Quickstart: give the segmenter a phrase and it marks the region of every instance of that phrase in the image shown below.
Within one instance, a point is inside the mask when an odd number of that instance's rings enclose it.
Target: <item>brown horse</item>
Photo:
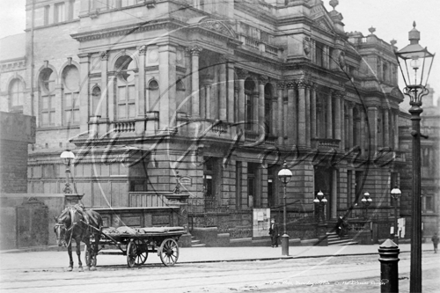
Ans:
[[[81,259],[80,242],[82,241],[86,245],[89,257],[86,257],[86,263],[89,270],[95,270],[96,260],[94,262],[95,254],[98,250],[98,246],[101,234],[101,230],[103,223],[101,216],[97,212],[89,210],[84,210],[80,205],[76,205],[64,209],[60,215],[55,220],[54,232],[56,234],[58,246],[66,245],[70,261],[68,270],[72,272],[74,263],[72,256],[72,241],[75,241],[76,245],[76,251],[78,258],[79,271],[83,271]],[[90,241],[90,236],[94,235],[94,247],[92,248]]]

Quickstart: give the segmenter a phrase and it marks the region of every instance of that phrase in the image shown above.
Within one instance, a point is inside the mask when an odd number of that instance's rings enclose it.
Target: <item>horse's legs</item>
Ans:
[[[70,242],[67,248],[68,253],[69,257],[69,266],[68,271],[72,271],[73,269],[73,265],[72,250],[71,244]]]
[[[91,264],[92,251],[91,248],[89,237],[88,238],[87,236],[83,238],[83,242],[85,243],[86,247],[89,257],[86,256],[85,261],[86,259],[86,264],[88,268],[88,270],[90,270]]]
[[[76,252],[78,257],[79,271],[82,272],[83,270],[81,259],[80,254],[81,256],[81,251],[80,242],[81,242],[79,238],[77,238],[76,240],[75,238],[76,244]]]

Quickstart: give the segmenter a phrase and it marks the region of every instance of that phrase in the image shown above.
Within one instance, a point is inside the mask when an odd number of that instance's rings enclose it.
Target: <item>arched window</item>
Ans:
[[[159,111],[159,85],[157,81],[155,80],[151,80],[148,85],[148,96],[147,100],[148,102],[147,107],[147,111]]]
[[[79,91],[80,85],[79,76],[79,72],[76,66],[72,65],[69,65],[64,68],[62,76],[63,84],[63,93],[64,119],[64,125],[77,124],[80,122],[79,117]]]
[[[270,134],[272,129],[272,124],[273,124],[272,120],[273,110],[273,86],[270,84],[266,84],[266,85],[264,89],[265,93],[265,99],[264,112],[265,116],[264,120],[265,126],[265,130],[266,134]]]
[[[128,119],[135,118],[136,113],[135,106],[136,95],[135,84],[135,73],[136,65],[132,58],[126,55],[121,57],[116,61],[115,65],[117,73],[117,119]]]
[[[40,126],[49,126],[55,124],[55,103],[54,99],[55,97],[54,92],[56,75],[51,68],[46,68],[41,71],[39,78],[40,107]]]
[[[24,102],[24,87],[23,83],[20,79],[16,78],[10,82],[8,91],[9,99],[9,104],[10,108],[16,107],[19,106],[23,106]]]
[[[93,116],[100,116],[101,114],[100,108],[101,90],[99,86],[95,86],[94,88],[93,86],[91,97],[91,111],[90,115]]]
[[[249,78],[245,80],[245,121],[246,125],[245,129],[248,130],[253,130],[254,121],[256,117],[254,113],[257,108],[256,109],[253,95],[254,97],[255,88],[255,84],[253,80]]]

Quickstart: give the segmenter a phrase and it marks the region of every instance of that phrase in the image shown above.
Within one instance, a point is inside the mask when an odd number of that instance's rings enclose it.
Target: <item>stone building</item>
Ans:
[[[398,168],[405,164],[399,150],[399,104],[404,99],[397,86],[397,66],[393,52],[394,45],[381,40],[371,27],[367,36],[359,32],[345,33],[342,15],[335,9],[339,1],[330,0],[333,10],[327,11],[320,0],[277,0],[255,1],[172,0],[44,1],[27,2],[26,69],[19,79],[23,85],[23,108],[25,113],[34,113],[37,120],[36,142],[30,152],[29,169],[29,191],[34,192],[61,192],[64,179],[64,168],[58,156],[67,147],[77,154],[73,173],[79,194],[84,192],[83,204],[96,208],[116,208],[166,205],[167,199],[161,195],[177,188],[189,194],[188,207],[191,227],[217,226],[222,232],[244,226],[242,234],[248,236],[254,209],[268,209],[278,218],[282,209],[282,188],[276,175],[285,160],[294,176],[287,186],[288,227],[292,237],[317,238],[317,231],[306,227],[300,231],[296,227],[314,223],[316,193],[322,190],[328,200],[324,215],[330,223],[341,216],[357,219],[364,218],[374,220],[377,237],[385,237],[389,234],[390,189],[399,179]],[[2,82],[2,108],[12,100],[11,81]],[[373,200],[367,214],[360,201],[366,191]]]

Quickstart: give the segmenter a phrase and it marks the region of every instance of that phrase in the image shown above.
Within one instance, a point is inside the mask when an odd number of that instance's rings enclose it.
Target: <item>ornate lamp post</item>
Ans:
[[[319,191],[316,196],[314,200],[314,202],[317,206],[318,207],[317,210],[318,211],[317,216],[317,223],[324,222],[325,222],[324,206],[326,205],[327,201],[327,200],[325,197],[323,192],[321,191]]]
[[[398,222],[397,207],[398,199],[401,195],[401,191],[399,188],[395,187],[391,190],[391,197],[393,198],[394,208],[394,225],[392,235],[391,235],[394,240],[397,245],[399,241],[398,226],[397,220]]]
[[[284,160],[283,168],[278,172],[278,176],[279,180],[283,183],[283,228],[283,234],[281,238],[282,255],[289,255],[289,236],[287,233],[287,229],[286,225],[287,225],[286,196],[286,187],[292,176],[292,172],[288,169],[285,161]]]
[[[368,208],[371,204],[373,200],[371,198],[369,193],[365,191],[364,196],[361,200],[362,204],[364,205],[366,209],[366,213],[365,218],[368,219]]]
[[[66,194],[72,194],[72,188],[70,187],[69,178],[71,177],[71,173],[70,169],[71,163],[75,158],[75,156],[73,152],[69,150],[66,150],[61,153],[60,157],[63,161],[63,162],[66,166],[66,172],[65,170],[66,176],[66,180],[65,187],[63,191]]]
[[[413,180],[412,187],[412,207],[411,240],[411,258],[410,281],[410,292],[422,292],[422,280],[421,259],[422,255],[421,246],[422,242],[421,191],[421,166],[420,137],[425,137],[420,132],[420,116],[423,111],[422,107],[422,98],[430,92],[427,88],[427,84],[435,55],[429,52],[426,47],[422,47],[419,43],[420,37],[420,32],[415,28],[417,23],[413,22],[413,28],[409,33],[410,44],[395,53],[397,60],[405,85],[403,93],[409,97],[411,107],[409,111],[411,115],[412,127],[411,135],[413,136],[412,149],[412,156],[413,160],[412,169],[412,176]]]

